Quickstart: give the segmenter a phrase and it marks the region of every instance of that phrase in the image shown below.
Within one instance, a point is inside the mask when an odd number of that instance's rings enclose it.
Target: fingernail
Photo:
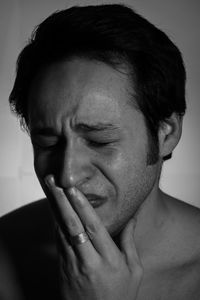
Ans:
[[[83,196],[81,192],[80,194],[80,191],[75,187],[73,187],[69,189],[69,193],[72,198],[73,196],[73,199],[76,203],[83,204],[85,203],[84,197]]]
[[[45,182],[48,187],[50,187],[56,184],[55,183],[54,177],[51,173],[49,176],[48,174],[45,178]]]
[[[71,187],[68,191],[71,196],[76,196],[77,192],[76,194],[77,191],[75,187]]]

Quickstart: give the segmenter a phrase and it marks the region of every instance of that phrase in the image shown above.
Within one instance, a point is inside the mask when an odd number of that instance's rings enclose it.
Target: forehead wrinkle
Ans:
[[[98,92],[96,91],[91,92],[83,97],[81,103],[79,103],[76,115],[74,119],[73,125],[75,126],[75,124],[84,123],[89,125],[91,124],[103,122],[116,123],[116,120],[119,115],[119,107],[117,101],[111,96],[109,96],[101,91]]]
[[[40,108],[42,108],[40,119],[42,118],[42,122],[46,123],[63,129],[64,124],[70,120],[71,125],[80,122],[89,123],[87,122],[102,121],[116,122],[121,117],[120,112],[123,106],[125,106],[127,98],[127,89],[129,85],[126,78],[111,68],[100,64],[91,64],[92,68],[89,72],[82,70],[82,66],[88,67],[88,62],[85,66],[85,62],[80,65],[74,62],[67,62],[69,63],[56,66],[55,70],[50,76],[46,76],[45,85],[47,88],[40,103]],[[74,68],[78,71],[72,76],[70,75]],[[113,71],[110,73],[104,73],[107,69]],[[35,111],[37,120],[38,115]],[[54,88],[48,88],[53,85]],[[51,75],[52,75],[53,80],[51,81]],[[56,83],[54,86],[54,80]]]

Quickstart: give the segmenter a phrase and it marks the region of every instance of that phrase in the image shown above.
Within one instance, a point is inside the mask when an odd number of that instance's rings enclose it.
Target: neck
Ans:
[[[134,238],[138,252],[142,260],[147,258],[161,241],[164,236],[166,226],[167,216],[167,209],[163,200],[164,193],[158,188],[158,185],[155,185],[151,192],[143,203],[139,208],[135,215],[136,225],[134,234]],[[120,232],[112,238],[119,248],[120,246],[120,242],[121,236]]]
[[[135,240],[137,248],[141,258],[145,259],[149,255],[151,254],[151,250],[155,249],[155,245],[161,242],[161,238],[165,236],[163,234],[167,219],[167,210],[164,203],[163,198],[163,192],[159,188],[155,187],[149,196],[144,202],[139,209],[136,216],[137,220],[135,231]]]

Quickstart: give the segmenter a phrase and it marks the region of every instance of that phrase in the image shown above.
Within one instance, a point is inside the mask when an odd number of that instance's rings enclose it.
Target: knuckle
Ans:
[[[94,282],[96,277],[97,277],[98,263],[95,261],[89,260],[86,262],[82,265],[81,264],[80,271],[81,273],[84,277],[88,278],[89,281]]]
[[[69,232],[73,234],[75,232],[77,232],[78,226],[77,222],[73,217],[69,217],[67,221],[67,228],[69,231]]]
[[[120,259],[119,259],[116,257],[111,257],[107,259],[107,264],[108,264],[110,269],[111,269],[113,273],[117,273],[124,269],[124,262]]]
[[[62,189],[58,188],[57,188],[55,192],[57,199],[62,201],[64,197],[65,198],[66,197]]]
[[[85,228],[87,233],[90,239],[91,237],[91,239],[95,236],[96,236],[100,229],[99,223],[98,222],[94,222],[92,223],[86,224]]]

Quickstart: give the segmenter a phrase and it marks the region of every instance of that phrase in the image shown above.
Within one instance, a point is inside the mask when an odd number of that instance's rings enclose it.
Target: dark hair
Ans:
[[[177,113],[179,116],[183,116],[186,108],[185,97],[185,80],[186,78],[184,66],[181,54],[178,49],[167,36],[167,35],[131,9],[121,4],[105,5],[96,6],[72,7],[68,9],[56,12],[50,16],[39,25],[33,33],[28,45],[24,48],[19,56],[17,63],[17,74],[13,89],[9,98],[12,110],[17,114],[23,127],[28,128],[27,109],[27,97],[30,85],[33,78],[39,70],[43,66],[75,56],[98,60],[108,64],[115,68],[124,64],[128,66],[134,84],[136,104],[144,116],[147,127],[155,145],[158,140],[158,131],[160,124],[170,117],[173,112]]]

